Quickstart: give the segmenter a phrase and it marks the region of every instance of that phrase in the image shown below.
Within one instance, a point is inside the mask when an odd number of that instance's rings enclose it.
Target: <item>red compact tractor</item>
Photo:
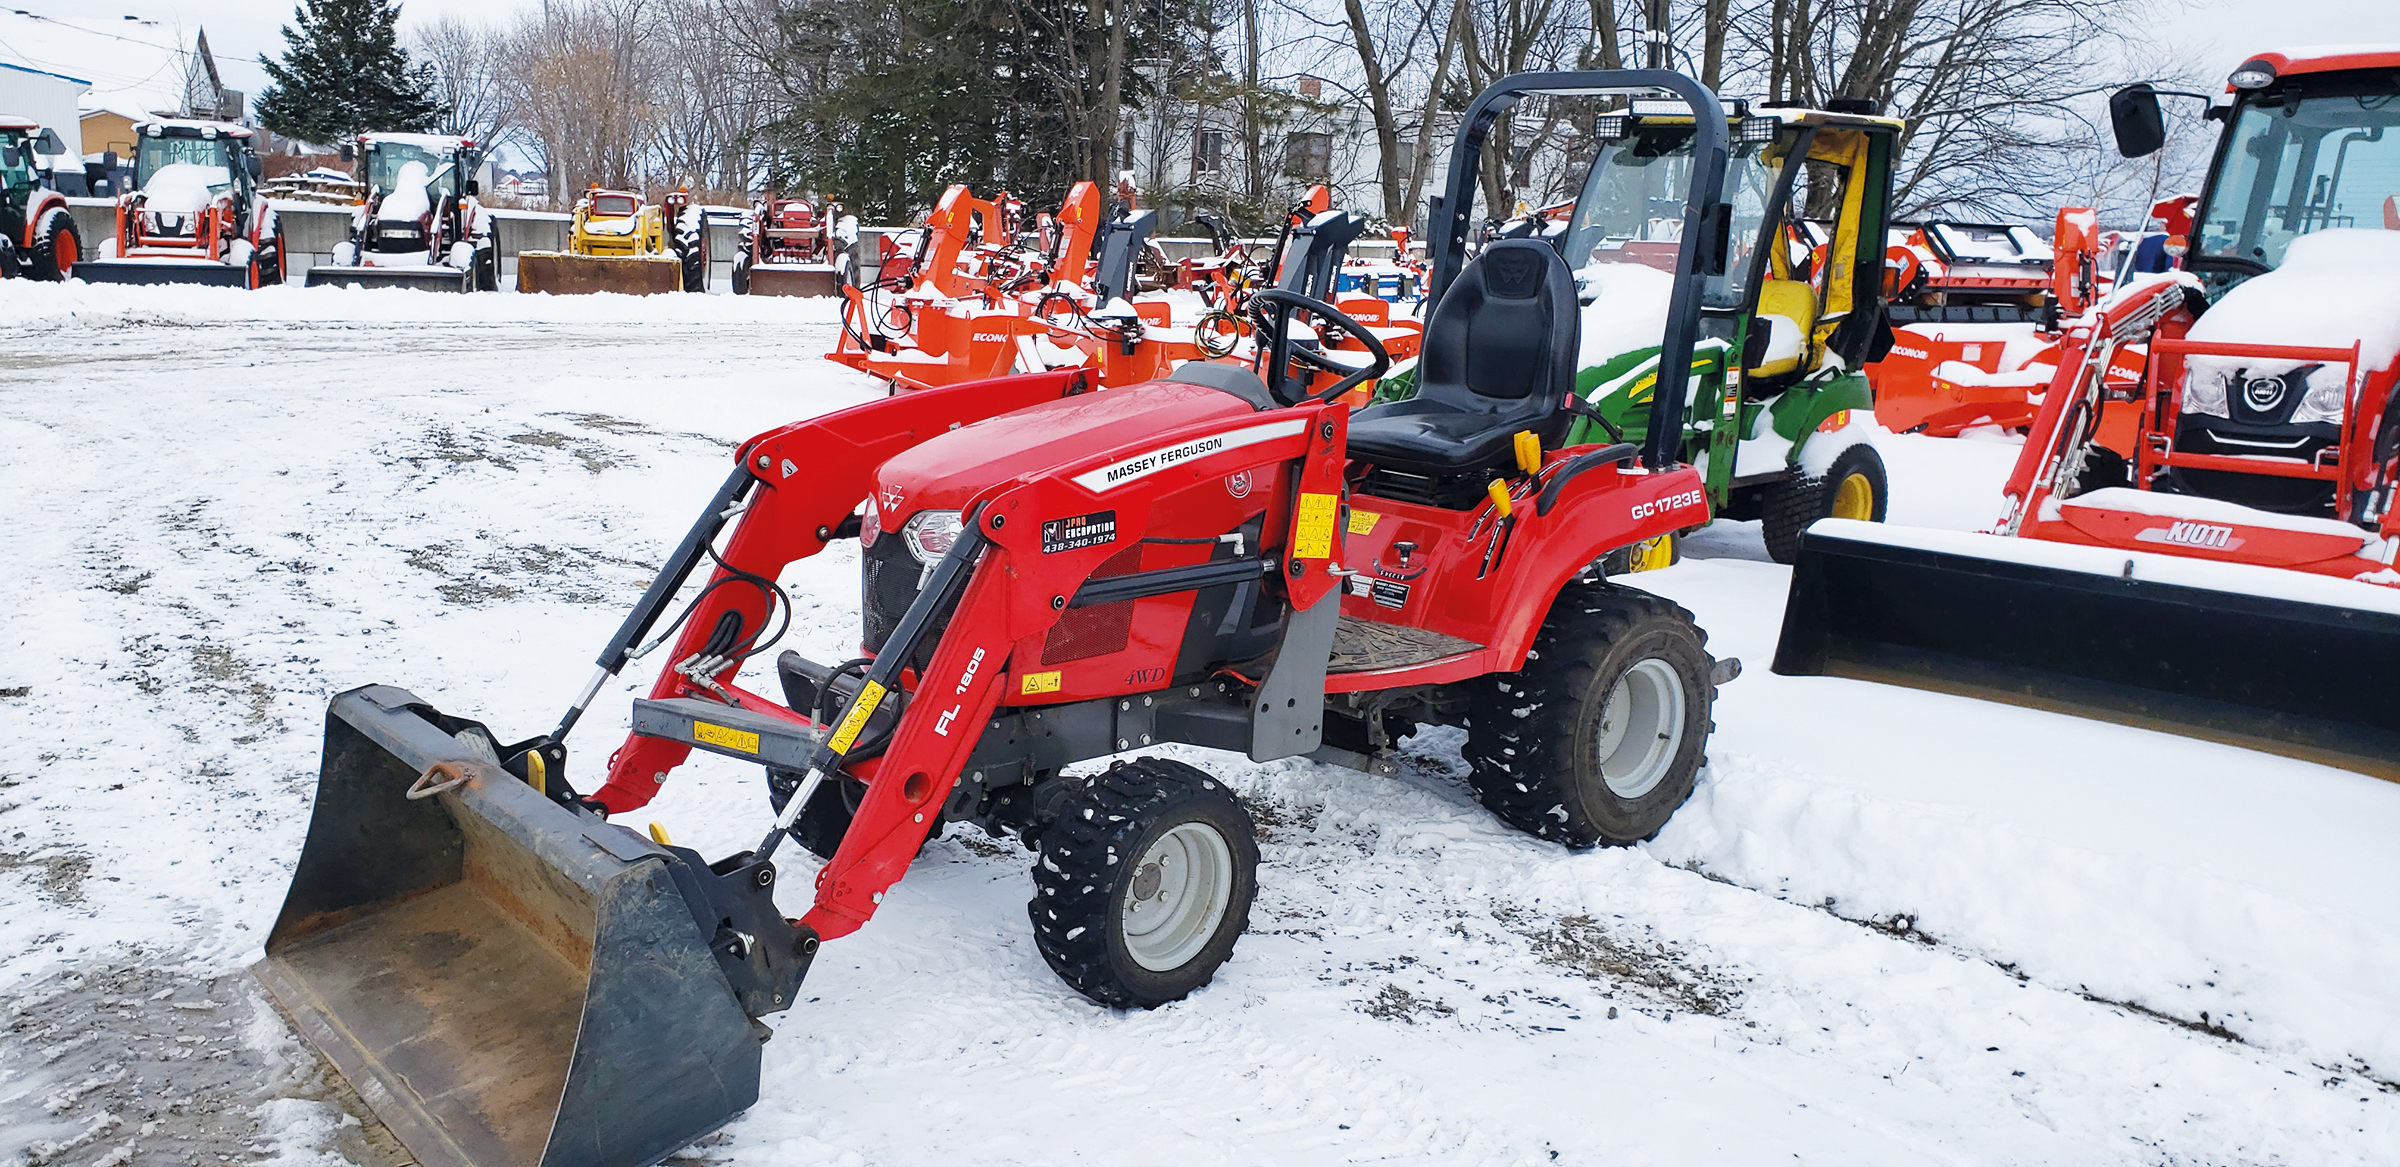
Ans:
[[[757,205],[746,223],[731,276],[734,294],[833,296],[850,283],[859,226],[856,217],[847,214],[841,204],[828,202],[821,211],[806,199],[775,199]]]
[[[229,123],[163,119],[136,125],[135,191],[118,196],[114,237],[101,246],[101,259],[78,266],[75,276],[92,283],[191,284],[253,288],[282,282],[285,274],[283,236],[274,211],[258,189],[261,168],[253,129]]]
[[[393,687],[358,688],[333,700],[315,819],[259,975],[424,1164],[652,1164],[756,1099],[765,1016],[797,1007],[813,956],[869,922],[929,836],[959,823],[1032,848],[1031,942],[1072,989],[1108,1006],[1158,1006],[1208,985],[1245,930],[1259,866],[1250,813],[1222,779],[1151,749],[1174,742],[1262,760],[1302,757],[1378,771],[1417,726],[1464,725],[1474,794],[1507,824],[1568,846],[1633,843],[1660,830],[1699,777],[1717,687],[1735,674],[1680,607],[1604,580],[1592,566],[1609,552],[1705,519],[1703,481],[1676,456],[1705,283],[1726,253],[1699,243],[1675,256],[1651,441],[1568,445],[1580,322],[1572,275],[1547,243],[1504,240],[1465,260],[1481,145],[1499,116],[1527,95],[1673,95],[1698,115],[1687,163],[1647,189],[1689,241],[1718,240],[1729,124],[1715,96],[1680,74],[1649,72],[1531,74],[1501,81],[1464,111],[1452,172],[1433,212],[1433,309],[1415,398],[1353,412],[1335,401],[1388,358],[1307,394],[1297,317],[1373,335],[1323,301],[1274,288],[1256,294],[1266,338],[1254,367],[1193,363],[1164,380],[1095,392],[1086,370],[1036,373],[899,395],[764,433],[741,445],[731,473],[612,640],[557,730],[514,744]],[[610,821],[646,804],[695,748],[760,765],[775,814],[757,846],[714,860]],[[792,605],[778,581],[792,562],[840,545],[860,558],[865,640],[853,661],[774,657],[764,692],[742,686],[744,663],[765,660]],[[569,786],[564,738],[608,676],[668,640],[660,675],[590,798]],[[796,862],[795,919],[778,903],[789,839],[823,860]]]

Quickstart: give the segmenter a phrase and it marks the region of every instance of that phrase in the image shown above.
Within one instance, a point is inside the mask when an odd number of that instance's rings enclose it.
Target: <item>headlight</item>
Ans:
[[[2227,384],[2232,375],[2230,371],[2219,368],[2201,367],[2195,364],[2187,367],[2185,387],[2182,402],[2182,410],[2186,413],[2223,417],[2229,417],[2227,403]]]
[[[2301,404],[2291,419],[2296,423],[2340,423],[2345,412],[2348,378],[2341,366],[2320,366],[2307,371],[2307,388]]]
[[[860,539],[862,547],[871,546],[880,534],[880,528],[878,508],[874,499],[870,497],[866,502],[861,518]]]
[[[950,550],[963,526],[961,512],[948,510],[920,511],[905,524],[901,535],[909,549],[921,564],[930,565],[938,561]]]

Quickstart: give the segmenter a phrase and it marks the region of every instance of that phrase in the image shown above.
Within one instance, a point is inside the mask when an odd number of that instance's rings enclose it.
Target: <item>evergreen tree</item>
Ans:
[[[254,103],[260,124],[276,134],[324,145],[347,143],[363,132],[422,132],[431,130],[443,112],[433,97],[431,79],[425,70],[412,66],[397,37],[398,0],[305,0],[295,11],[298,26],[281,29],[288,47],[280,63],[259,59],[271,82]]]

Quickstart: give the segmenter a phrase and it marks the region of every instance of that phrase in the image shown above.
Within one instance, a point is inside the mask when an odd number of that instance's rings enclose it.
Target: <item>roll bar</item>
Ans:
[[[1692,352],[1697,339],[1703,286],[1711,268],[1723,262],[1723,249],[1714,245],[1731,221],[1721,197],[1728,152],[1728,132],[1723,107],[1715,94],[1690,77],[1674,71],[1643,69],[1540,72],[1511,75],[1491,85],[1470,104],[1458,128],[1442,193],[1430,200],[1428,249],[1430,266],[1427,303],[1436,305],[1463,267],[1469,215],[1484,144],[1493,123],[1530,94],[1655,96],[1668,95],[1682,99],[1695,113],[1694,169],[1687,196],[1682,239],[1691,244],[1678,249],[1671,300],[1643,452],[1643,464],[1655,470],[1678,464]]]

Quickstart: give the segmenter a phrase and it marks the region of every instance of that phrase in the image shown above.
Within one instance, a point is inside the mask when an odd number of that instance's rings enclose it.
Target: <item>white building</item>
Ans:
[[[86,80],[0,60],[0,114],[30,118],[46,128],[54,130],[70,152],[68,158],[79,160],[83,154],[80,131],[79,101],[92,85]]]

